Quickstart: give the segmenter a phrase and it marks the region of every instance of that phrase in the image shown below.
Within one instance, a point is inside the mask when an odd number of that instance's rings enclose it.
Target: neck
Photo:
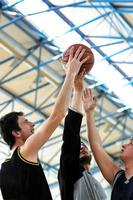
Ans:
[[[18,146],[22,146],[24,143],[20,140],[18,141],[16,141],[11,150],[13,150],[17,148]]]
[[[85,170],[89,170],[90,169],[90,165],[88,164],[84,164],[83,167]]]
[[[12,149],[10,150],[13,151],[18,147],[17,145],[13,145]]]
[[[126,164],[125,167],[125,174],[128,180],[129,179],[133,176],[133,166],[132,168],[133,164],[133,163],[129,163],[131,164]]]

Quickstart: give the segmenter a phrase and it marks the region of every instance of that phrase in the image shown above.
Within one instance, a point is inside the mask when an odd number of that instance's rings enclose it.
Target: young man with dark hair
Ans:
[[[80,129],[83,115],[82,114],[82,106],[83,84],[83,80],[84,74],[84,70],[80,75],[76,76],[74,83],[74,93],[73,95],[71,107],[69,108],[68,113],[65,119],[65,122],[63,136],[63,143],[61,151],[60,163],[60,167],[58,175],[61,197],[62,200],[104,200],[106,199],[106,195],[102,187],[98,181],[93,177],[89,171],[90,167],[91,159],[91,155],[89,150],[87,146],[82,142],[81,143],[80,134]]]
[[[73,53],[73,48],[71,48],[69,59],[66,65],[66,75],[62,89],[61,89],[51,114],[46,121],[44,121],[40,127],[35,132],[34,127],[34,123],[30,122],[21,112],[13,112],[6,115],[0,120],[1,133],[4,139],[7,143],[12,151],[11,157],[4,162],[1,167],[0,174],[0,185],[2,193],[4,200],[51,200],[52,198],[43,170],[38,159],[38,152],[40,149],[47,141],[51,135],[60,123],[64,116],[68,105],[71,88],[73,84],[74,79],[79,70],[81,66],[88,58],[82,59],[85,50],[79,47],[74,56]]]
[[[83,103],[86,116],[88,131],[88,137],[93,154],[100,169],[103,175],[108,182],[113,186],[112,189],[111,200],[133,200],[133,138],[131,139],[129,143],[122,145],[122,147],[120,155],[120,159],[123,161],[125,170],[122,169],[114,163],[110,156],[106,153],[102,146],[101,140],[97,129],[95,125],[94,114],[94,109],[96,106],[96,102],[90,89],[86,89],[84,92],[83,97]]]
[[[10,149],[12,149],[13,146],[15,142],[15,138],[12,133],[13,130],[19,131],[22,129],[19,127],[18,120],[19,116],[23,116],[24,115],[23,112],[12,112],[5,115],[5,116],[1,118],[0,122],[1,130],[1,134],[5,142],[8,144]]]

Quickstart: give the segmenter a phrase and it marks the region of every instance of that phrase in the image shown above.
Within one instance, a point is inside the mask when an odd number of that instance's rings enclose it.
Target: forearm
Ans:
[[[83,94],[83,99],[84,107],[86,115],[87,126],[88,132],[88,137],[93,154],[98,165],[102,173],[106,180],[110,183],[112,183],[114,176],[114,175],[119,169],[113,162],[109,155],[107,154],[102,146],[101,140],[97,129],[95,124],[94,117],[94,109],[96,105],[96,102],[94,98],[93,97],[92,91],[89,89],[85,89],[84,93]]]
[[[71,107],[76,111],[82,113],[82,92],[77,92],[79,91],[75,92],[74,92],[72,100]]]
[[[99,146],[100,146],[102,145],[100,137],[97,129],[95,124],[94,115],[94,111],[92,110],[86,113],[87,128],[88,132],[88,139],[89,139],[92,150],[93,150]]]
[[[101,140],[97,129],[95,125],[95,123],[93,115],[93,111],[89,111],[91,112],[87,113],[87,121],[88,133],[88,137],[93,154],[98,165],[103,175],[107,181],[111,184],[112,184],[114,176],[119,169],[119,168],[113,161],[109,155],[107,154],[102,146]]]
[[[55,130],[63,118],[68,107],[68,105],[70,93],[74,78],[73,75],[69,74],[68,74],[65,79],[64,83],[61,90],[60,91],[56,102],[52,113],[48,119],[43,123],[41,125],[36,131],[36,133],[31,136],[27,141],[25,146],[27,146],[26,149],[28,148],[31,152],[31,148],[32,150],[33,154],[39,150],[44,143],[48,140],[51,135]],[[26,151],[28,151],[27,149]],[[28,153],[29,155],[29,152]]]
[[[66,78],[65,79],[62,87],[57,98],[52,114],[54,116],[58,116],[58,115],[62,117],[60,118],[63,118],[65,114],[65,113],[67,110],[70,98],[71,91],[73,84],[74,78],[73,74],[69,74],[71,73],[67,74]]]

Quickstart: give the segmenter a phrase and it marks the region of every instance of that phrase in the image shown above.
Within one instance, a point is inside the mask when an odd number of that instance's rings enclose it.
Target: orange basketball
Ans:
[[[64,64],[66,64],[68,61],[71,47],[74,46],[74,55],[75,53],[79,47],[80,46],[86,50],[82,58],[84,58],[88,56],[90,56],[86,62],[81,66],[79,73],[85,68],[86,69],[86,73],[88,73],[92,68],[94,64],[94,55],[90,48],[82,44],[74,44],[70,46],[69,46],[63,54],[62,59],[61,57],[61,62]]]

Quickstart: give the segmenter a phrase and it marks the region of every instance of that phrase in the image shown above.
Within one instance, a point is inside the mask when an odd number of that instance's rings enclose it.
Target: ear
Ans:
[[[12,135],[16,138],[19,138],[21,136],[21,132],[19,131],[12,131]]]

